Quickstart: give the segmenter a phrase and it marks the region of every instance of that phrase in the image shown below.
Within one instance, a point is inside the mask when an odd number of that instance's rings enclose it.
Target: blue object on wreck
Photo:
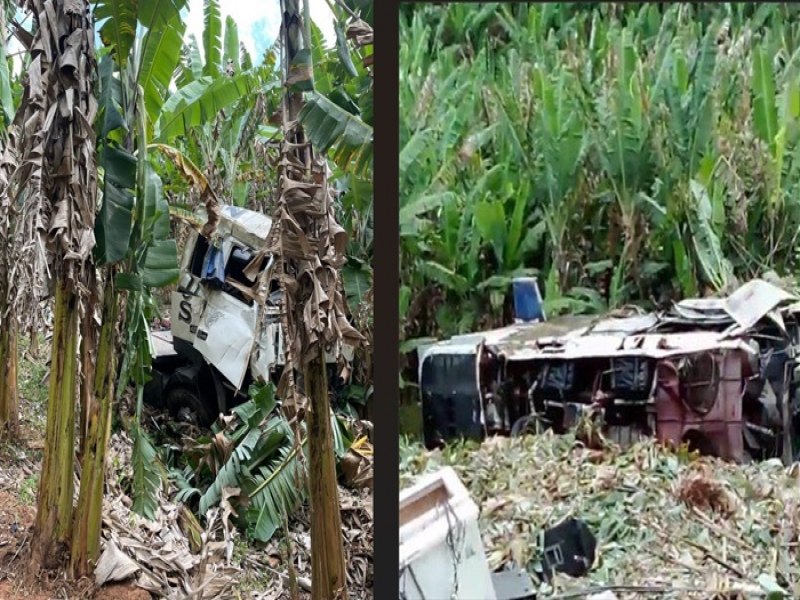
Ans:
[[[517,277],[512,280],[514,304],[515,322],[520,323],[530,323],[544,321],[546,320],[543,303],[539,289],[538,282],[535,277]]]
[[[221,289],[225,281],[225,262],[222,249],[216,247],[212,243],[208,248],[206,255],[204,259],[202,274],[202,280],[215,289]]]

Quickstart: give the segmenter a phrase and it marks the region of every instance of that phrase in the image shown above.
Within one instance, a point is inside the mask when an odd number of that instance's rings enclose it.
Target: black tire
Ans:
[[[158,373],[154,371],[152,378],[144,385],[143,396],[144,403],[157,409],[164,409],[163,380]]]
[[[197,389],[192,386],[183,384],[179,384],[169,388],[166,393],[166,404],[172,416],[177,418],[182,408],[188,409],[196,420],[197,424],[203,427],[209,427],[213,422],[215,417],[211,414],[203,400],[199,395]]]
[[[544,428],[544,426],[540,419],[535,415],[526,415],[517,419],[514,423],[510,431],[510,437],[515,438],[529,433],[534,434],[540,433]]]

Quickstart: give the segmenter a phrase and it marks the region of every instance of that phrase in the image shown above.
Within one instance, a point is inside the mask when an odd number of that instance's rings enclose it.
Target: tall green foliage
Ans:
[[[797,48],[798,26],[786,16],[797,12],[789,5],[764,5],[755,9],[732,3],[710,6],[657,4],[490,4],[405,5],[400,16],[400,202],[402,335],[408,339],[496,325],[508,318],[510,276],[537,273],[543,285],[548,312],[592,312],[634,301],[652,304],[699,292],[721,290],[767,269],[790,274],[799,269],[794,247],[800,227],[798,117],[800,106]]]
[[[114,288],[127,294],[120,379],[117,395],[121,395],[129,381],[133,381],[137,391],[136,418],[131,426],[134,443],[132,458],[134,475],[133,509],[151,518],[155,513],[154,493],[160,482],[155,449],[140,425],[144,385],[149,375],[151,356],[148,324],[157,311],[151,290],[175,282],[178,275],[177,247],[170,234],[168,205],[162,191],[162,182],[151,164],[148,152],[148,136],[153,115],[159,115],[175,68],[180,58],[180,40],[185,27],[179,14],[185,3],[181,0],[166,3],[142,2],[130,14],[115,6],[120,3],[110,0],[107,10],[112,14],[126,14],[125,20],[101,23],[101,32],[108,31],[104,39],[112,53],[101,62],[98,140],[99,164],[102,169],[101,208],[96,223],[95,259],[103,266],[107,277],[114,277],[114,286],[107,289],[110,294]],[[129,45],[123,34],[129,27],[139,31],[140,37]]]

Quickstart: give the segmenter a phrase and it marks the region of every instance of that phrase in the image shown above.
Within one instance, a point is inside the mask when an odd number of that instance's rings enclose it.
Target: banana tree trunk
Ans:
[[[25,231],[39,242],[30,254],[32,279],[29,286],[38,298],[42,289],[54,290],[54,324],[51,350],[46,435],[28,574],[35,574],[39,568],[59,566],[70,543],[73,516],[75,437],[75,406],[78,390],[78,339],[80,311],[84,290],[91,289],[93,235],[97,195],[97,174],[95,136],[92,124],[98,110],[92,84],[96,73],[93,21],[88,0],[30,0],[26,3],[37,24],[31,42],[31,59],[17,115],[21,128],[19,178],[27,190],[25,197]]]
[[[99,284],[92,276],[88,296],[86,302],[85,311],[80,323],[81,332],[80,353],[80,380],[79,384],[80,414],[78,425],[78,433],[79,439],[78,446],[77,461],[82,462],[84,455],[89,424],[89,416],[92,410],[95,397],[95,391],[93,387],[94,372],[98,365],[94,354],[96,346],[96,329],[93,318],[98,299],[97,294],[97,288]]]
[[[16,437],[18,432],[18,395],[17,378],[18,350],[17,346],[19,327],[13,292],[15,288],[12,274],[14,261],[18,259],[16,228],[18,217],[14,208],[13,193],[9,186],[17,161],[14,135],[7,133],[0,146],[0,436]],[[0,14],[0,27],[4,21]],[[0,38],[0,45],[4,45],[4,41]]]
[[[13,439],[17,437],[19,428],[18,415],[17,369],[18,363],[18,326],[15,311],[10,306],[0,330],[0,434],[4,434]]]
[[[306,416],[308,429],[309,461],[308,473],[310,493],[312,581],[312,600],[347,600],[346,575],[342,538],[342,530],[329,402],[327,376],[323,352],[320,347],[318,355],[309,363],[304,373],[304,382],[310,403]]]
[[[89,575],[99,556],[106,450],[110,434],[112,409],[114,393],[114,376],[116,372],[115,336],[118,312],[118,302],[113,286],[113,273],[108,273],[103,296],[102,322],[93,381],[85,379],[91,401],[86,407],[87,427],[82,457],[81,483],[72,536],[70,569],[75,578]]]
[[[287,310],[288,335],[300,338],[300,351],[288,368],[302,369],[304,376],[304,392],[309,400],[307,411],[309,466],[309,485],[311,512],[312,600],[338,600],[347,598],[346,577],[340,510],[331,427],[326,368],[322,346],[318,344],[312,360],[305,362],[305,353],[311,349],[304,342],[304,330],[310,325],[304,322],[303,304],[316,302],[313,296],[286,304],[297,310]],[[289,85],[284,101],[284,131],[287,137],[282,147],[287,164],[295,163],[295,169],[286,168],[281,172],[282,201],[289,216],[301,223],[306,235],[313,238],[319,230],[318,219],[303,207],[303,200],[295,201],[287,192],[298,175],[308,183],[314,184],[311,168],[312,150],[296,121],[303,105],[303,98],[299,90]],[[285,83],[300,79],[310,80],[310,65],[295,64],[305,39],[309,40],[311,36],[304,32],[299,0],[282,0],[283,23],[282,30]],[[283,251],[285,247],[282,243],[282,261],[296,263],[288,272],[301,273],[300,262],[307,257],[287,256]],[[285,229],[282,217],[280,225],[282,234]],[[290,294],[284,285],[285,297]]]
[[[76,381],[78,350],[77,340],[79,305],[78,297],[59,272],[55,293],[55,312],[48,400],[47,423],[43,464],[40,479],[35,526],[36,532],[32,540],[32,564],[33,568],[54,566],[52,561],[60,554],[57,550],[68,544],[72,518],[74,483],[74,437],[75,427],[74,410],[77,390]]]

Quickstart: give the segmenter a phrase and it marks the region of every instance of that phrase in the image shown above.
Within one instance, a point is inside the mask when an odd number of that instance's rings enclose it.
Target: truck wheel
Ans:
[[[521,417],[515,421],[510,431],[510,437],[519,437],[525,434],[536,434],[540,433],[545,429],[544,425],[536,415],[528,415]]]
[[[166,398],[166,403],[171,415],[175,418],[179,417],[182,410],[187,408],[190,420],[203,427],[207,427],[213,424],[214,418],[209,412],[205,404],[198,394],[197,390],[188,385],[181,384],[172,387],[167,391]]]

